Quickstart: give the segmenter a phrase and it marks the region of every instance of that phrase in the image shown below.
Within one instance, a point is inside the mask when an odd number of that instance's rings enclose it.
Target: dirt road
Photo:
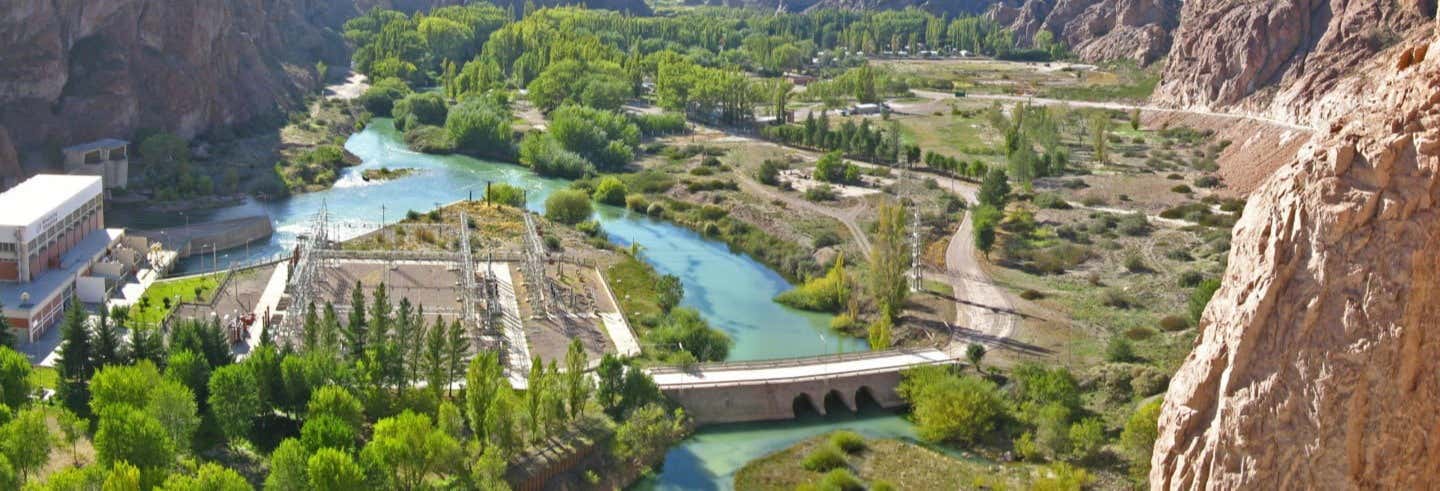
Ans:
[[[1191,109],[1180,109],[1146,105],[1138,105],[1110,102],[1066,100],[1020,96],[985,94],[970,94],[964,99],[1010,102],[1025,102],[1036,105],[1067,105],[1071,107],[1108,109],[1126,111],[1137,109],[1148,112],[1179,114],[1191,114],[1238,120],[1246,120],[1259,122],[1286,129],[1310,132],[1316,131],[1311,127],[1254,115],[1225,113]],[[954,95],[940,92],[912,89],[916,96],[934,100],[955,99]]]

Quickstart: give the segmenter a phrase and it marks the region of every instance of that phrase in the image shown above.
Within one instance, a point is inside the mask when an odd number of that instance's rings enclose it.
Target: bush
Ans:
[[[847,314],[840,314],[833,317],[830,322],[830,329],[843,332],[848,331],[858,325],[857,320]]]
[[[773,159],[766,159],[761,165],[757,172],[756,179],[763,184],[775,186],[779,184],[779,175],[781,170],[785,168],[784,163]]]
[[[1020,297],[1023,299],[1032,301],[1044,298],[1044,294],[1038,291],[1031,289],[1026,289],[1020,293]]]
[[[1037,207],[1052,209],[1071,209],[1071,205],[1058,195],[1053,193],[1039,193],[1034,198],[1034,203]]]
[[[1193,192],[1191,188],[1187,185],[1181,184],[1182,185],[1177,185],[1171,188],[1172,192],[1183,194],[1189,194]]]
[[[713,169],[709,167],[705,167],[696,167],[689,170],[688,173],[695,176],[711,176],[715,173]]]
[[[1197,187],[1206,188],[1213,188],[1220,185],[1220,179],[1213,175],[1206,175],[1196,179],[1194,183]]]
[[[1118,230],[1125,235],[1134,236],[1140,236],[1148,234],[1152,228],[1146,216],[1141,211],[1123,216],[1117,224]]]
[[[404,132],[403,137],[409,149],[422,153],[437,154],[446,154],[455,152],[455,145],[449,133],[443,128],[437,126],[423,125],[417,125]]]
[[[791,290],[781,293],[774,298],[776,302],[798,309],[822,312],[837,312],[849,302],[850,290],[843,262],[838,260],[836,264],[824,277],[814,278]]]
[[[397,78],[386,78],[375,81],[359,98],[360,104],[368,111],[376,116],[385,117],[391,117],[395,102],[411,93],[410,88],[401,80]]]
[[[1105,357],[1107,361],[1120,363],[1125,362],[1131,362],[1136,360],[1134,348],[1130,341],[1121,336],[1112,336],[1107,344],[1105,352]]]
[[[1142,273],[1149,272],[1150,268],[1145,263],[1143,259],[1138,255],[1130,255],[1124,260],[1124,265],[1127,270],[1132,273]]]
[[[568,189],[553,192],[545,203],[545,216],[549,219],[556,222],[573,225],[589,219],[593,212],[589,197],[583,191]]]
[[[830,444],[848,454],[853,454],[861,451],[866,448],[866,442],[864,437],[851,431],[840,431],[831,435],[830,440]]]
[[[1101,303],[1109,307],[1123,309],[1128,309],[1135,305],[1134,301],[1127,295],[1119,290],[1112,288],[1103,291],[1101,297]]]
[[[511,158],[513,154],[513,133],[511,127],[512,117],[508,109],[494,102],[479,98],[472,98],[452,108],[447,115],[445,126],[457,151],[482,157]]]
[[[486,192],[486,198],[488,202],[519,208],[524,207],[525,192],[523,189],[506,183],[495,183],[489,185]]]
[[[1174,315],[1169,315],[1161,319],[1159,323],[1162,330],[1169,331],[1178,331],[1183,330],[1189,327],[1189,320],[1183,317]]]
[[[1205,275],[1201,272],[1191,270],[1193,271],[1186,271],[1181,274],[1178,280],[1178,286],[1189,288],[1199,285],[1205,279]]]
[[[649,205],[648,200],[641,194],[636,193],[627,195],[625,199],[625,207],[633,211],[644,213]]]
[[[665,210],[664,206],[660,203],[652,203],[648,206],[646,210],[646,214],[650,216],[661,216],[664,214]]]
[[[828,491],[864,491],[864,486],[848,469],[835,469],[826,474],[822,479],[818,489]]]
[[[1188,306],[1191,320],[1198,323],[1205,308],[1208,303],[1220,286],[1219,280],[1209,279],[1201,282],[1192,292],[1188,300]]]
[[[805,469],[816,472],[825,472],[834,469],[846,467],[847,462],[843,453],[835,446],[826,444],[820,446],[808,454],[802,461],[802,465]]]
[[[597,186],[593,195],[594,199],[599,203],[615,206],[624,206],[626,203],[626,195],[628,190],[625,184],[617,178],[613,176],[605,176]]]
[[[804,194],[804,199],[814,202],[835,200],[837,196],[833,188],[828,185],[823,185],[823,184],[806,190]]]

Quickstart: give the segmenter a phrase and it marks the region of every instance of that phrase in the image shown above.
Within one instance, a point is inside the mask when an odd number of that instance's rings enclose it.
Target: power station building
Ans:
[[[42,175],[35,176],[0,194],[0,303],[12,329],[26,331],[20,338],[33,341],[62,318],[64,309],[74,297],[86,302],[103,302],[109,293],[108,283],[121,277],[138,261],[141,253],[123,245],[124,230],[104,228],[103,191],[102,177],[94,175]]]

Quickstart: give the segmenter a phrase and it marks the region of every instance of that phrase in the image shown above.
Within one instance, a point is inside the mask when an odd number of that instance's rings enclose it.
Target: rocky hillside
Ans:
[[[1131,59],[1143,64],[1148,64],[1164,56],[1171,48],[1170,32],[1177,25],[1180,5],[1179,0],[1028,0],[1017,6],[999,3],[990,9],[987,15],[1015,30],[1018,40],[1029,40],[1042,30],[1051,32],[1083,60],[1092,61],[1119,59]]]
[[[1362,77],[1374,69],[1368,62],[1435,16],[1436,0],[1192,0],[1185,3],[1165,70],[1154,99],[1158,102],[1183,107],[1242,110],[1274,118],[1318,124],[1343,113],[1363,91],[1347,91],[1331,96],[1356,74]]]
[[[162,128],[190,137],[218,127],[242,124],[296,101],[302,93],[316,85],[313,64],[322,58],[335,67],[347,64],[347,53],[341,38],[321,23],[344,18],[336,3],[325,0],[243,0],[199,3],[187,0],[129,0],[91,1],[12,0],[0,14],[0,82],[0,134],[7,133],[14,145],[23,150],[36,150],[103,137],[128,137],[138,128]]]
[[[1430,31],[1401,42],[1370,74],[1373,88],[1252,195],[1237,228],[1223,285],[1205,311],[1196,348],[1173,379],[1162,410],[1151,475],[1151,489],[1426,489],[1440,473],[1440,437],[1433,430],[1440,421],[1440,359],[1435,356],[1440,344],[1440,220],[1440,36]]]

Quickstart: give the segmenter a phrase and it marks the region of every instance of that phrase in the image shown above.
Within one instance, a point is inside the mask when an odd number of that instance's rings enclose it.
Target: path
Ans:
[[[362,74],[354,72],[349,72],[345,83],[329,85],[325,88],[325,98],[339,100],[349,100],[358,98],[361,95],[370,87],[367,77]]]
[[[1239,120],[1249,120],[1287,129],[1311,132],[1316,130],[1311,127],[1256,115],[1219,112],[1205,110],[1169,108],[1152,105],[1138,105],[1114,102],[1066,100],[1036,97],[989,94],[970,94],[962,99],[984,100],[1008,102],[1024,102],[1035,105],[1067,105],[1073,107],[1106,109],[1126,111],[1138,109],[1142,111],[1177,114],[1191,114]],[[917,96],[934,100],[949,99],[958,99],[953,94],[917,89],[911,91]]]
[[[746,192],[758,195],[785,203],[787,207],[792,207],[818,214],[837,220],[845,226],[854,239],[863,256],[868,260],[871,253],[871,247],[869,237],[858,224],[858,217],[865,205],[857,205],[847,209],[837,209],[833,207],[821,205],[786,193],[777,189],[758,183],[748,176],[742,176],[740,180],[740,186]]]

